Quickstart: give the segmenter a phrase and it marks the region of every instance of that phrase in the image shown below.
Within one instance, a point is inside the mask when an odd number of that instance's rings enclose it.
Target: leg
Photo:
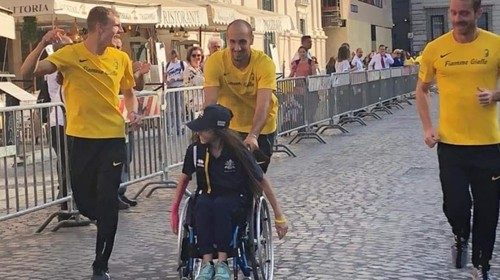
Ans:
[[[212,280],[214,273],[213,256],[214,250],[213,243],[214,245],[213,236],[213,200],[211,196],[205,194],[201,194],[196,197],[195,210],[194,214],[195,218],[195,226],[197,237],[197,245],[199,249],[199,253],[204,257],[200,274],[195,280]]]
[[[275,132],[270,134],[263,134],[259,135],[258,139],[257,139],[260,151],[261,150],[269,159],[265,162],[258,165],[262,168],[262,169],[264,173],[267,172],[268,167],[270,163],[270,159],[272,155],[274,142],[276,136]],[[239,132],[240,138],[245,139],[249,133],[245,133]]]
[[[57,163],[57,171],[59,179],[59,188],[58,186],[59,191],[58,198],[67,196],[66,171],[66,152],[64,148],[66,146],[64,145],[65,137],[64,126],[57,125],[50,128],[51,138],[51,145],[55,152],[58,158]],[[68,208],[67,203],[63,203],[61,206],[61,210],[67,210]]]
[[[221,255],[219,255],[219,261],[223,261],[227,260],[227,255],[231,253],[232,249],[230,245],[232,240],[232,236],[235,224],[235,216],[238,210],[243,207],[243,199],[238,195],[229,195],[225,196],[219,196],[213,199],[214,221],[214,229],[215,227],[214,236],[215,244],[216,244],[218,252],[223,254],[221,260]]]
[[[195,211],[194,215],[195,217],[195,227],[197,235],[197,243],[199,248],[200,254],[204,255],[213,254],[214,250],[213,243],[214,245],[213,229],[214,225],[213,220],[213,198],[210,196],[205,194],[201,194],[196,198]]]
[[[469,189],[470,179],[468,166],[464,161],[468,160],[464,156],[464,152],[460,147],[439,143],[438,148],[438,155],[440,174],[440,178],[442,186],[443,196],[443,210],[446,216],[454,234],[459,237],[468,240],[470,233],[470,228],[471,208],[472,204]]]
[[[118,190],[121,180],[121,171],[126,159],[124,139],[105,139],[102,143],[99,155],[99,169],[97,175],[97,226],[96,257],[93,265],[95,270],[108,271],[108,262],[113,248],[115,236],[117,228],[118,218]]]
[[[493,146],[481,147],[476,153],[475,164],[472,176],[472,192],[474,204],[473,231],[472,241],[473,249],[472,261],[475,268],[480,266],[484,269],[489,270],[489,262],[491,259],[494,246],[499,213],[500,185],[500,180],[492,180],[500,175],[500,153],[498,144]]]
[[[68,137],[68,145],[69,157],[72,194],[79,212],[91,220],[97,220],[96,208],[97,204],[96,200],[97,194],[96,186],[97,184],[97,168],[98,164],[97,157],[97,150],[98,146],[90,140],[76,137]]]

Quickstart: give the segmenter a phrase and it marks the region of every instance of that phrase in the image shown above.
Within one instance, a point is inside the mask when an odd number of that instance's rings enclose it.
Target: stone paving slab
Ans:
[[[383,115],[383,120],[368,120],[368,127],[353,124],[348,126],[349,134],[331,133],[324,137],[328,144],[320,144],[308,139],[290,146],[299,157],[290,158],[280,154],[274,158],[269,175],[291,224],[289,234],[284,241],[276,241],[276,279],[406,279],[470,279],[470,267],[460,270],[453,269],[450,264],[451,231],[441,210],[442,198],[438,176],[437,158],[434,149],[427,149],[423,143],[420,125],[414,106],[405,106],[404,110],[394,110],[394,115]],[[50,211],[46,210],[6,222],[0,223],[0,279],[89,279],[95,239],[95,227],[65,228],[56,233],[48,231],[41,234],[33,233]],[[168,211],[173,190],[160,190],[150,198],[140,197],[138,207],[121,212],[115,249],[110,262],[110,269],[114,279],[176,279],[176,237],[170,232]],[[495,275],[500,275],[499,246],[498,241],[492,264]],[[131,186],[130,192],[138,191],[139,186]]]

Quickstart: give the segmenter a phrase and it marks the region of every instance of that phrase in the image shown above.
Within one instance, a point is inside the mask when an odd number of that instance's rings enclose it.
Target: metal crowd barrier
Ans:
[[[80,225],[87,225],[91,222],[87,220],[80,220],[78,212],[74,210],[70,186],[69,167],[67,157],[60,157],[68,152],[66,135],[62,130],[50,128],[42,122],[41,116],[54,110],[56,120],[64,110],[57,110],[65,105],[61,103],[46,103],[26,106],[17,106],[0,108],[0,118],[2,130],[0,140],[0,222],[56,205],[62,205],[61,210],[52,213],[36,232],[41,232],[50,222],[55,217],[62,214],[66,214],[66,219],[59,222],[53,230],[55,231],[61,227]],[[68,219],[74,215],[74,219]]]
[[[344,73],[335,73],[328,76],[324,75],[310,76],[306,78],[290,78],[278,80],[277,92],[280,109],[280,116],[278,126],[278,136],[288,135],[296,130],[297,134],[289,143],[298,142],[302,139],[315,139],[322,143],[325,141],[318,134],[330,128],[338,129],[345,133],[349,131],[343,126],[354,121],[362,125],[367,125],[362,118],[369,117],[381,119],[377,112],[382,111],[392,114],[390,107],[401,108],[400,102],[405,102],[411,105],[407,98],[408,94],[415,89],[417,68],[412,66],[410,67],[392,68],[380,70]],[[314,132],[312,127],[319,127]],[[307,93],[303,90],[307,86]]]
[[[150,186],[153,186],[146,196],[149,197],[156,189],[173,188],[176,186],[176,181],[169,180],[168,175],[170,169],[183,165],[184,156],[186,149],[192,141],[193,134],[185,125],[185,123],[195,119],[202,110],[203,102],[203,87],[194,87],[167,89],[159,96],[160,102],[159,119],[158,134],[163,136],[165,141],[157,141],[162,146],[158,149],[162,154],[162,163],[161,180],[147,183],[135,194],[134,198],[136,198]]]

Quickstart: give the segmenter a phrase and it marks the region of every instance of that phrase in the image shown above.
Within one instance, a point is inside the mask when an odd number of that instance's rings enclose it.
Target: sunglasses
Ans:
[[[200,57],[203,55],[199,54],[192,54],[191,57]]]

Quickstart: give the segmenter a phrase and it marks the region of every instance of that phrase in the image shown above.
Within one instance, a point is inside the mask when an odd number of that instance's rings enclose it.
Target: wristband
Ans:
[[[281,216],[281,217],[277,219],[275,217],[275,223],[278,224],[282,224],[287,223],[287,220],[285,216]]]
[[[256,139],[258,139],[258,136],[254,133],[250,133],[247,135],[254,137]]]

